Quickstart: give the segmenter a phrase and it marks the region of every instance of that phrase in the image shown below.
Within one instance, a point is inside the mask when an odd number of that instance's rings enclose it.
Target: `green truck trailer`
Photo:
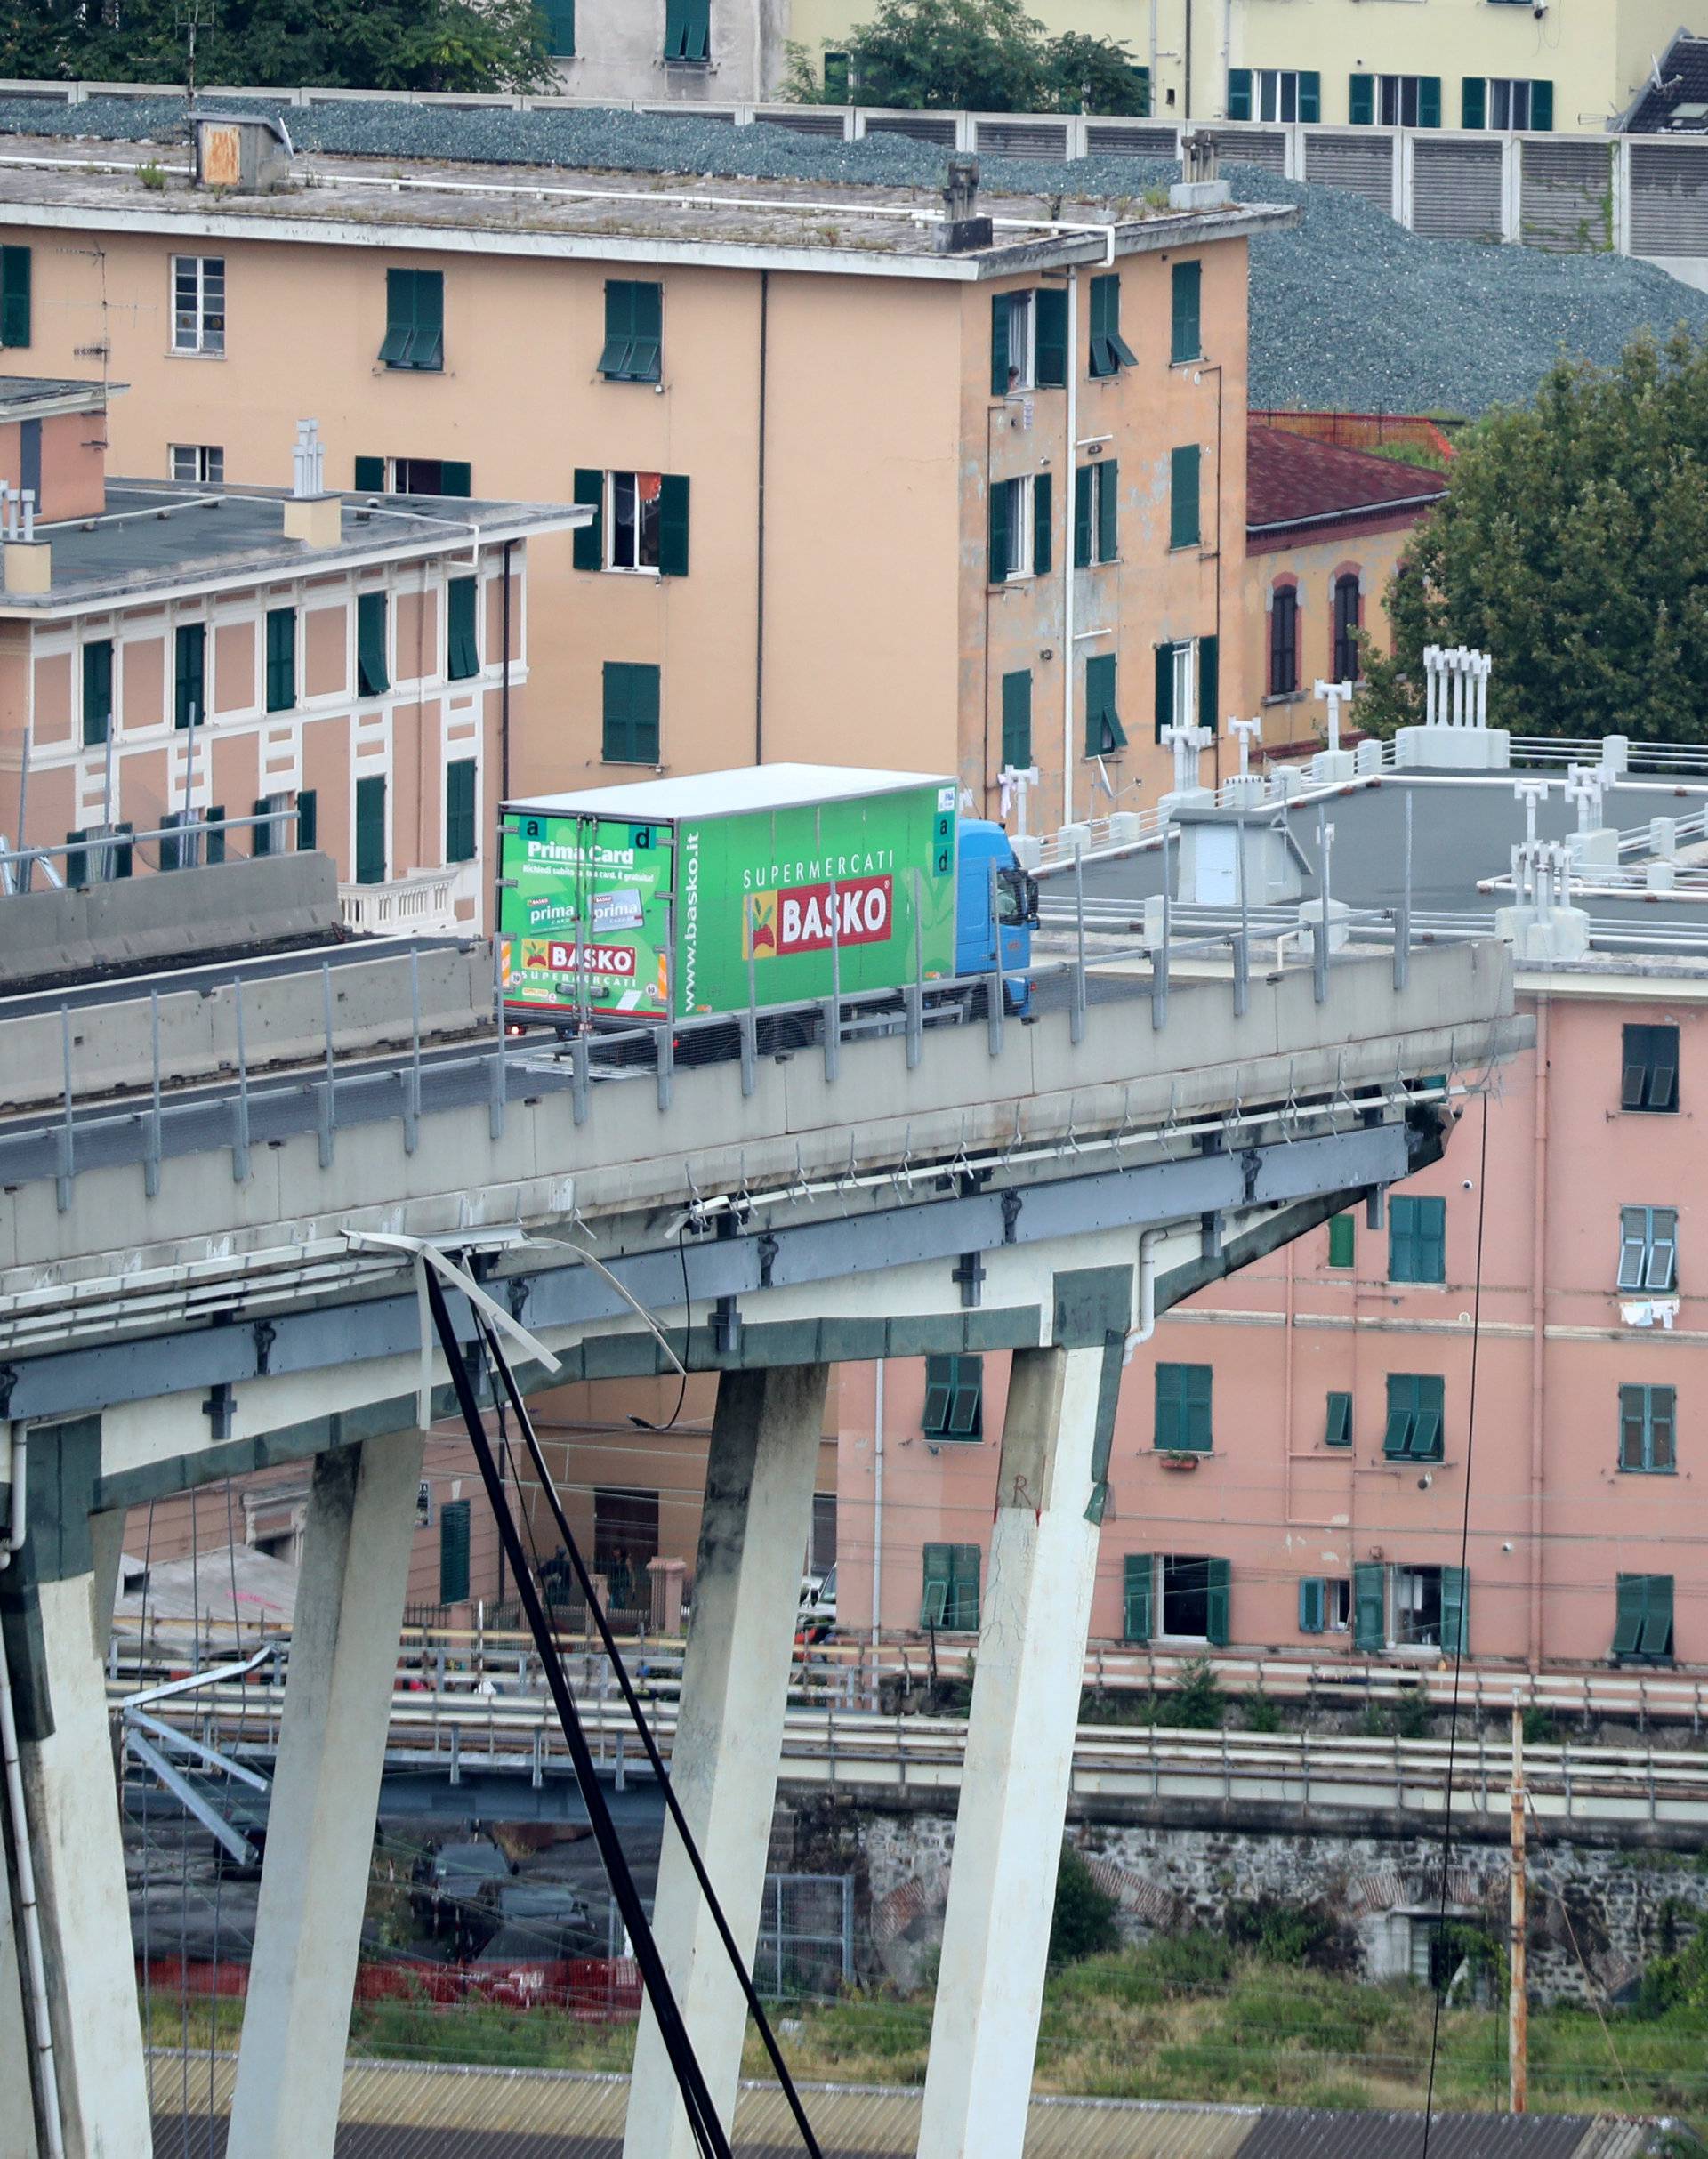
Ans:
[[[956,959],[957,783],[948,776],[779,764],[522,799],[504,805],[500,922],[504,1003],[512,1022],[562,1027],[678,1022],[757,1005],[779,1005],[882,989],[954,974]]]

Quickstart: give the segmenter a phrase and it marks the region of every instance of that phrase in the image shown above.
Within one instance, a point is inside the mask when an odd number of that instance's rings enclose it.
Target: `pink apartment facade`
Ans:
[[[1382,1227],[1348,1214],[1169,1311],[1124,1377],[1091,1631],[1093,1641],[1174,1649],[1438,1662],[1458,1641],[1478,1664],[1531,1672],[1569,1667],[1708,1665],[1708,1462],[1701,1449],[1708,1389],[1708,1301],[1692,1249],[1708,1216],[1708,1161],[1696,1127],[1708,1108],[1694,1078],[1708,1056],[1708,975],[1567,968],[1519,983],[1537,1046],[1457,1104],[1464,1123],[1447,1159],[1390,1194]],[[995,1357],[846,1371],[839,1471],[839,1616],[845,1631],[912,1634],[940,1610],[947,1631],[977,1625],[1007,1363]],[[882,1510],[874,1477],[880,1414],[883,1437]]]

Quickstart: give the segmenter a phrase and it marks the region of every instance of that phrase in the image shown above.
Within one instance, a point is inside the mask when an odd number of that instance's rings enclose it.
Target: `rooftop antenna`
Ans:
[[[217,0],[174,0],[174,16],[177,27],[186,42],[187,58],[187,85],[189,101],[193,105],[197,93],[196,52],[197,31],[202,28],[214,27]]]

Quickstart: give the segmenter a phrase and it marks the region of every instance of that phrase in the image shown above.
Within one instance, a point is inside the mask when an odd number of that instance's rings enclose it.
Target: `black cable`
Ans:
[[[595,1839],[632,1946],[640,1975],[677,2081],[689,2128],[704,2159],[732,2159],[732,2154],[694,2051],[606,1801],[589,1745],[559,1658],[553,1654],[550,1627],[530,1575],[514,1521],[508,1511],[468,1370],[436,1270],[424,1270],[428,1301],[460,1408],[476,1457],[500,1538],[505,1544],[528,1624],[536,1640]]]
[[[684,1338],[678,1400],[668,1420],[661,1425],[631,1413],[627,1421],[635,1428],[654,1433],[664,1434],[674,1429],[684,1407],[689,1373],[689,1352],[691,1342],[691,1305],[686,1256],[685,1239],[688,1224],[685,1217],[678,1231],[679,1256],[682,1277],[684,1309]]]
[[[1464,1645],[1469,1628],[1469,1590],[1468,1555],[1483,1273],[1484,1236],[1486,1219],[1488,1100],[1486,1092],[1483,1098],[1478,1178],[1478,1211],[1473,1294],[1466,1449],[1460,1558],[1461,1597],[1454,1657],[1444,1798],[1444,1822],[1438,1921],[1439,1940],[1446,1937],[1453,1834],[1453,1799]],[[1446,1979],[1444,1958],[1435,1986],[1421,2159],[1428,2159]]]
[[[735,1940],[637,1695],[554,1487],[524,1398],[491,1324],[477,1311],[474,1318],[494,1370],[499,1374],[587,1607],[727,1955],[810,2158],[822,2159],[822,2154],[743,1955]]]

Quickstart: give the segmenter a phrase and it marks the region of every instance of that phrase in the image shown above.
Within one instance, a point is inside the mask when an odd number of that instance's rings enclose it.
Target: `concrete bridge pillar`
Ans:
[[[1121,1336],[1108,1345],[1017,1350],[1007,1398],[987,1587],[985,1591],[923,2103],[918,2159],[1021,2159],[1099,1544],[1100,1484],[1118,1388]]]
[[[411,1430],[330,1450],[317,1458],[305,1525],[303,1551],[228,2149],[229,2159],[330,2159],[334,2145],[423,1455],[423,1434]]]
[[[14,1919],[15,1888],[4,1838],[0,1838],[0,2095],[5,2095],[0,2108],[0,2159],[38,2159],[31,2083],[30,2050],[27,2021],[26,1975]]]
[[[671,1766],[672,1781],[736,1942],[751,1962],[762,1899],[803,1558],[807,1551],[828,1368],[820,1365],[725,1373],[721,1382],[711,1445],[678,1723]],[[676,1831],[665,1823],[653,1924],[664,1963],[721,2122],[732,2128],[747,2010]],[[651,2010],[644,2012],[635,2050],[624,2159],[693,2159],[695,2147]]]

